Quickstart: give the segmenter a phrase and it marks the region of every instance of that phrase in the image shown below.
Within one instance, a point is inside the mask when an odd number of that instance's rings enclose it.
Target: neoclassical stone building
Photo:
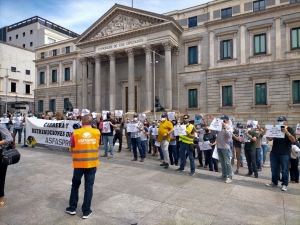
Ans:
[[[192,114],[199,113],[215,116],[226,114],[244,123],[248,118],[257,119],[261,124],[274,123],[279,115],[286,115],[291,125],[300,123],[300,24],[299,2],[291,0],[218,0],[194,7],[161,14],[154,13],[116,4],[76,39],[72,40],[76,54],[72,56],[74,69],[73,73],[75,92],[70,92],[73,106],[79,108],[88,108],[93,111],[122,109],[126,112],[148,113],[148,117],[152,117],[154,95],[159,96],[161,104],[169,111]],[[49,94],[54,92],[49,87],[47,92],[42,86],[36,86],[35,95],[47,99]],[[47,66],[47,58],[35,60],[37,64]],[[59,88],[66,92],[68,87],[58,85],[54,91],[59,95]],[[36,49],[37,55],[44,51],[47,46]],[[62,102],[56,110],[62,111]],[[47,102],[43,111],[47,110]]]

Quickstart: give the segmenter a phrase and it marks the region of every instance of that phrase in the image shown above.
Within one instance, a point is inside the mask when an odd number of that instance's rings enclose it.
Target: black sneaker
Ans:
[[[67,208],[66,208],[65,212],[71,215],[75,215],[76,213],[77,212],[73,210],[69,207]]]
[[[169,164],[167,163],[165,163],[164,168],[167,169],[169,168]]]
[[[174,171],[178,172],[182,172],[186,170],[182,169],[179,168]]]
[[[253,175],[249,173],[247,174],[245,175],[247,176],[251,176]]]
[[[160,163],[160,166],[165,166],[166,163],[164,161],[161,165]]]
[[[90,214],[83,215],[83,217],[81,218],[85,219],[89,218],[90,215],[92,215],[92,212],[88,213]]]
[[[122,150],[118,150],[118,153],[122,152],[120,151]]]
[[[191,176],[193,176],[195,173],[195,171],[193,171],[188,174]]]

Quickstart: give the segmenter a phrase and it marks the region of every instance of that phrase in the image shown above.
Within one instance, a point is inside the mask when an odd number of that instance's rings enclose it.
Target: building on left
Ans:
[[[14,45],[4,42],[0,42],[0,115],[2,115],[7,111],[13,112],[18,110],[25,113],[30,109],[33,110],[34,108],[34,99],[33,90],[35,86],[35,63],[32,61],[35,59],[35,55],[34,51],[30,50]]]

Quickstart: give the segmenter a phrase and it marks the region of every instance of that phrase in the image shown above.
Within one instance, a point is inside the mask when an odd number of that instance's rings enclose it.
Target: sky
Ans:
[[[176,10],[179,10],[207,3],[210,0],[133,0],[0,0],[0,27],[11,25],[34,16],[38,16],[57,24],[74,32],[80,34],[84,32],[87,29],[107,11],[112,7],[115,3],[131,7],[133,2],[133,7],[140,9],[157,13],[164,13]]]

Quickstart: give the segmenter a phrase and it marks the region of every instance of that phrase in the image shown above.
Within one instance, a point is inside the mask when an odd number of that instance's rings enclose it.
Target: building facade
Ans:
[[[250,119],[258,120],[261,124],[274,123],[279,115],[286,115],[292,126],[300,122],[300,24],[299,2],[294,0],[218,0],[190,8],[170,12],[162,15],[116,4],[73,42],[78,50],[76,83],[77,89],[76,108],[87,108],[94,111],[122,109],[126,112],[147,113],[151,119],[153,107],[154,96],[159,96],[161,105],[168,111],[176,111],[181,114],[187,113],[194,114],[198,113],[214,116],[226,114],[241,122]]]
[[[27,113],[28,109],[33,110],[34,106],[34,97],[33,90],[35,87],[35,63],[32,61],[35,59],[35,55],[34,51],[22,48],[18,46],[12,45],[4,42],[0,42],[0,109],[0,115],[3,115],[7,107],[7,111],[13,112],[18,110],[22,112]]]

